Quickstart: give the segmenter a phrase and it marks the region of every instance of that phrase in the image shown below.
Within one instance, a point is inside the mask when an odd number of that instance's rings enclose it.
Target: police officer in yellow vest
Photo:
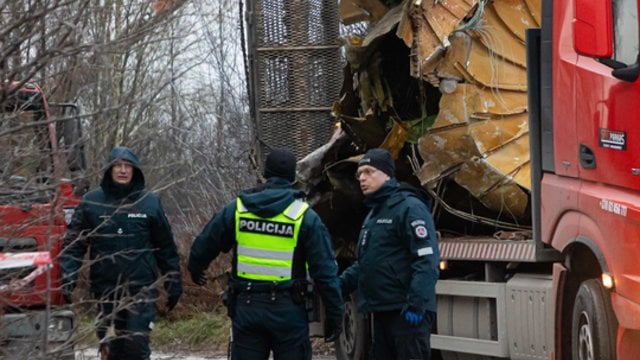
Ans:
[[[340,333],[343,313],[343,303],[337,274],[338,270],[328,231],[318,216],[303,199],[305,193],[291,188],[295,178],[296,158],[288,149],[275,149],[267,156],[264,174],[267,181],[255,188],[243,192],[214,216],[193,242],[187,267],[195,284],[203,285],[207,282],[204,272],[211,262],[222,252],[226,253],[233,249],[234,253],[230,283],[231,293],[228,304],[233,331],[232,359],[251,360],[255,359],[266,360],[272,350],[275,359],[311,359],[311,349],[308,331],[308,319],[301,293],[310,277],[325,306],[326,315],[325,330],[325,341],[334,341]]]

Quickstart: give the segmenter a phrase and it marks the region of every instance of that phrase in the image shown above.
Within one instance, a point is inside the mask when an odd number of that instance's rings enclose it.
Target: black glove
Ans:
[[[325,322],[324,331],[324,342],[333,342],[337,340],[340,335],[342,331],[342,323],[341,319],[336,319],[326,318]]]
[[[175,307],[179,300],[181,296],[183,291],[182,286],[182,282],[180,273],[176,272],[172,272],[168,274],[164,284],[167,295],[167,301],[166,306],[168,311],[170,311]]]
[[[74,303],[73,302],[73,296],[72,298],[73,290],[73,285],[72,285],[68,283],[62,285],[61,290],[65,303],[70,304]]]
[[[181,295],[181,293],[176,293],[178,294],[169,294],[167,298],[167,302],[166,307],[167,307],[167,311],[170,311],[174,309],[178,302]]]
[[[349,289],[347,289],[347,285],[343,278],[341,277],[339,277],[339,284],[341,292],[343,299],[345,299],[354,291],[349,291]]]
[[[207,280],[206,274],[205,276],[203,272],[192,272],[190,273],[193,283],[197,285],[202,286],[206,284],[208,279]]]

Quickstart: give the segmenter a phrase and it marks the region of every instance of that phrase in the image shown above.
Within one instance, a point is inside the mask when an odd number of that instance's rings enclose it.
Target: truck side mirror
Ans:
[[[578,54],[599,58],[611,58],[613,51],[612,0],[575,0],[575,9],[573,22],[574,48]]]
[[[612,75],[617,78],[624,81],[631,82],[635,82],[640,74],[640,70],[638,62],[634,63],[634,64],[617,69],[612,70]]]

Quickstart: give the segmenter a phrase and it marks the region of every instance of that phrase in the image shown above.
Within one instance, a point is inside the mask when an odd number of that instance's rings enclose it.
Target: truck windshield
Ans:
[[[54,185],[51,180],[51,153],[49,143],[48,128],[42,105],[38,106],[31,102],[6,101],[0,109],[0,154],[2,154],[0,161],[0,204],[46,203],[50,201],[53,195]]]

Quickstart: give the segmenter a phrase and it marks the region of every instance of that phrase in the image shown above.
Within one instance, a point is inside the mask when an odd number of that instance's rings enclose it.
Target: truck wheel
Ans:
[[[335,352],[337,360],[364,360],[368,359],[368,351],[371,345],[369,321],[368,323],[367,318],[357,311],[356,304],[353,296],[345,300],[345,314],[343,322],[343,330],[336,344],[336,350]]]
[[[572,332],[571,336],[572,356],[573,360],[612,360],[616,359],[615,350],[616,340],[617,322],[613,313],[610,301],[610,296],[597,279],[590,279],[585,281],[581,284],[577,293],[573,309],[572,322]]]

